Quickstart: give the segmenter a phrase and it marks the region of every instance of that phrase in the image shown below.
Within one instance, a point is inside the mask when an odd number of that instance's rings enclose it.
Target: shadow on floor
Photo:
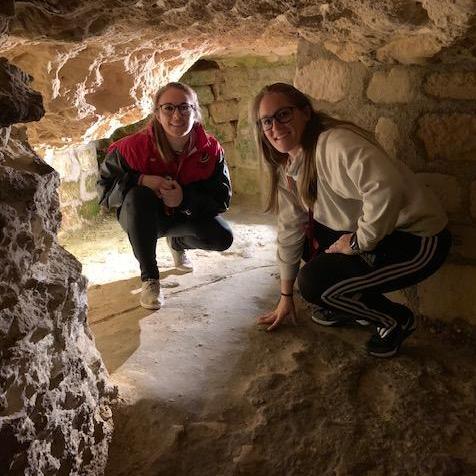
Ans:
[[[138,277],[90,287],[88,291],[88,300],[89,304],[88,321],[95,337],[96,345],[108,370],[111,374],[127,360],[136,350],[140,343],[140,321],[154,312],[141,307],[139,301],[141,282]],[[175,270],[161,271],[161,277],[164,281],[168,276],[180,273]]]

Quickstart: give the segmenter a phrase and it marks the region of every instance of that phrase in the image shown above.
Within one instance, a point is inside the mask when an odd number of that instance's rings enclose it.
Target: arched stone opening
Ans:
[[[249,121],[249,107],[254,96],[264,85],[277,81],[293,83],[296,67],[295,54],[278,57],[273,55],[263,56],[219,57],[200,59],[179,79],[193,87],[197,92],[201,107],[205,128],[215,135],[224,147],[232,178],[235,199],[242,197],[248,201],[254,199],[259,203],[263,201],[264,188],[260,185],[264,179],[258,162]],[[44,148],[43,159],[60,174],[59,198],[62,217],[60,235],[75,233],[84,225],[91,224],[100,212],[96,187],[98,176],[98,166],[102,161],[110,144],[145,127],[150,117],[147,113],[144,118],[137,122],[126,124],[112,131],[110,135],[87,143],[59,148]]]
[[[200,57],[219,64],[225,53],[290,52],[299,37],[295,83],[313,97],[320,108],[355,121],[375,132],[389,153],[401,157],[440,195],[450,216],[452,230],[458,238],[450,261],[436,277],[405,296],[420,313],[435,320],[423,326],[424,331],[406,357],[379,368],[356,352],[356,332],[320,333],[307,326],[277,335],[272,345],[253,331],[251,313],[265,306],[273,291],[272,270],[259,275],[247,274],[216,282],[215,299],[257,283],[252,292],[240,296],[250,307],[234,307],[245,317],[238,332],[226,335],[244,347],[229,360],[239,371],[224,378],[228,392],[209,392],[210,399],[191,401],[189,408],[168,394],[165,383],[162,396],[144,397],[122,412],[115,434],[125,436],[112,447],[116,474],[271,474],[312,474],[316,467],[349,473],[380,472],[463,474],[472,470],[470,422],[474,397],[474,374],[468,363],[474,354],[457,332],[469,340],[474,322],[474,256],[472,244],[475,226],[474,111],[475,98],[474,35],[472,5],[447,2],[346,2],[311,5],[282,3],[212,2],[199,12],[197,2],[182,4],[141,0],[108,5],[107,16],[96,2],[65,4],[54,2],[9,2],[1,6],[2,44],[10,64],[3,61],[1,82],[10,88],[2,97],[2,128],[1,194],[2,253],[1,312],[2,389],[0,433],[5,449],[0,462],[15,474],[100,474],[104,468],[107,448],[112,429],[108,406],[112,392],[106,381],[106,374],[85,325],[85,285],[77,263],[57,243],[58,218],[57,177],[49,168],[35,163],[22,133],[10,125],[40,118],[39,98],[24,85],[28,80],[12,70],[11,62],[34,76],[33,89],[41,90],[48,112],[42,121],[29,126],[29,137],[38,149],[105,137],[120,123],[130,123],[143,117],[149,91],[170,79],[179,79]],[[214,349],[222,335],[211,330],[217,320],[200,309],[203,320],[190,322],[190,336],[197,332],[196,348]],[[212,124],[235,143],[244,144],[235,120],[220,122],[212,118]],[[142,331],[146,352],[154,356],[154,320],[147,320]],[[204,352],[208,365],[194,371],[206,377],[227,355]],[[159,322],[164,333],[185,318],[178,310]],[[188,302],[191,307],[212,299],[197,288]],[[210,391],[207,380],[191,380],[198,395]],[[236,184],[249,168],[236,161]],[[192,352],[183,354],[183,362],[202,362]],[[400,457],[407,447],[415,449],[415,456]],[[198,72],[210,70],[210,63],[201,62]],[[133,359],[129,371],[140,375]],[[143,388],[157,376],[152,371]],[[125,441],[137,443],[131,451]],[[452,321],[447,329],[440,321]],[[132,101],[123,100],[127,90]],[[181,340],[170,340],[178,348]]]

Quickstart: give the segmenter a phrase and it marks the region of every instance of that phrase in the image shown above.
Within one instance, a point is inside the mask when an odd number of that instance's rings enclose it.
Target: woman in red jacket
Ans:
[[[159,281],[160,276],[156,258],[156,244],[158,238],[165,236],[173,257],[175,266],[185,271],[193,271],[192,264],[186,253],[186,249],[225,250],[231,246],[233,239],[232,231],[226,221],[217,215],[228,209],[231,197],[231,183],[222,148],[217,139],[206,133],[201,123],[200,109],[195,91],[183,83],[172,82],[160,89],[154,98],[154,116],[145,129],[122,139],[112,144],[101,167],[98,185],[100,193],[100,203],[109,208],[116,208],[119,222],[128,235],[135,256],[140,264],[142,284],[141,305],[148,309],[159,309],[164,300]]]

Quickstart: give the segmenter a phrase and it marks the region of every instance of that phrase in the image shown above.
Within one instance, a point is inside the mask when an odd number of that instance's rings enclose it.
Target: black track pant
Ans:
[[[122,228],[126,231],[134,253],[140,265],[142,281],[159,278],[159,272],[156,259],[156,246],[158,238],[166,236],[172,238],[172,247],[177,250],[196,249],[223,251],[230,247],[233,241],[233,235],[231,229],[225,220],[218,216],[212,217],[191,218],[180,213],[167,214],[162,201],[149,188],[142,186],[135,186],[127,193],[118,216]]]
[[[408,310],[400,304],[391,301],[382,294],[397,290],[416,284],[431,275],[441,266],[448,254],[451,243],[451,235],[447,229],[432,237],[421,237],[408,233],[396,231],[384,238],[372,252],[360,255],[328,254],[323,252],[345,232],[337,232],[315,222],[315,235],[319,244],[319,252],[301,268],[298,278],[298,282],[302,295],[307,301],[328,308],[345,312],[357,318],[369,320],[380,327],[391,327],[401,320]]]

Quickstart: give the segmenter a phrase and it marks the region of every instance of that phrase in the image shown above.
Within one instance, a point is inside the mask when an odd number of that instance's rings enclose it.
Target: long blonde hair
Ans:
[[[309,111],[310,117],[302,133],[301,142],[303,153],[303,172],[297,186],[305,204],[311,209],[317,198],[317,171],[315,158],[316,146],[320,133],[333,128],[343,128],[352,130],[372,143],[378,145],[371,133],[348,121],[339,120],[324,113],[315,110],[309,97],[290,84],[282,83],[276,83],[265,86],[255,97],[251,110],[251,120],[254,130],[254,136],[260,158],[265,164],[270,176],[270,187],[264,211],[277,211],[277,193],[279,177],[279,167],[284,166],[288,158],[288,154],[277,151],[268,140],[261,127],[259,120],[259,107],[264,95],[275,93],[286,95],[293,105],[302,111]]]
[[[197,94],[191,87],[184,83],[178,82],[170,82],[158,90],[154,96],[153,105],[153,113],[157,112],[161,96],[170,89],[178,89],[190,96],[194,109],[195,123],[199,123],[202,124],[202,117]],[[162,126],[156,118],[155,113],[151,121],[158,151],[161,157],[167,162],[174,160],[175,155]]]

